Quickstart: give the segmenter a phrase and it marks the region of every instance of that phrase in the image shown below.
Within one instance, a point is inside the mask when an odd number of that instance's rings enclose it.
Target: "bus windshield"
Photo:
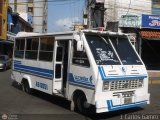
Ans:
[[[131,65],[135,64],[133,65],[138,65],[142,64],[139,58],[133,48],[129,42],[128,38],[126,37],[119,37],[121,36],[117,37],[114,37],[110,36],[109,38],[111,41],[122,62],[124,65]]]
[[[142,64],[140,60],[135,52],[133,48],[129,42],[128,38],[126,37],[119,36],[117,37],[100,35],[92,34],[86,34],[85,36],[94,57],[97,64],[98,65],[120,65],[121,63],[125,65],[138,65]],[[114,50],[115,48],[116,52]],[[119,60],[118,58],[119,55]],[[117,55],[118,53],[118,57]]]
[[[105,40],[102,36],[96,35],[92,35],[86,34],[86,38],[91,50],[97,64],[100,65],[107,65],[105,64],[112,65],[120,65],[120,61],[119,61],[117,56],[114,51],[108,39]]]

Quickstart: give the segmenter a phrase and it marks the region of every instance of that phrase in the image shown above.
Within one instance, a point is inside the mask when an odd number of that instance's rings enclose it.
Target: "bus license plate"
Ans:
[[[132,98],[124,98],[124,104],[127,104],[132,103]]]

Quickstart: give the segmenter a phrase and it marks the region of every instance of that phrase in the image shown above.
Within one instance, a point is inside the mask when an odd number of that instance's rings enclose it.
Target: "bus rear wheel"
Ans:
[[[23,91],[29,94],[33,93],[32,92],[32,90],[29,85],[28,81],[23,81],[22,86]]]

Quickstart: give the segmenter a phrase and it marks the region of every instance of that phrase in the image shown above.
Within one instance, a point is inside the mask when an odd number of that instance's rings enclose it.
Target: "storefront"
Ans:
[[[144,31],[144,30],[140,32],[142,38],[141,51],[141,56],[144,62],[145,63],[148,70],[160,70],[160,32],[159,30],[155,30],[151,29],[151,30]]]

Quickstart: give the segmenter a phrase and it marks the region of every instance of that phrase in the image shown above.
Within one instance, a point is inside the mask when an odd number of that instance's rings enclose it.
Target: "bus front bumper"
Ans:
[[[97,101],[96,102],[96,113],[108,112],[113,111],[125,109],[130,108],[136,107],[140,107],[150,103],[149,97],[150,99],[150,94],[145,94],[147,95],[137,95],[130,97],[118,97],[120,98],[116,97],[118,98],[113,97],[113,99],[109,99],[105,100],[104,99],[100,99]]]

